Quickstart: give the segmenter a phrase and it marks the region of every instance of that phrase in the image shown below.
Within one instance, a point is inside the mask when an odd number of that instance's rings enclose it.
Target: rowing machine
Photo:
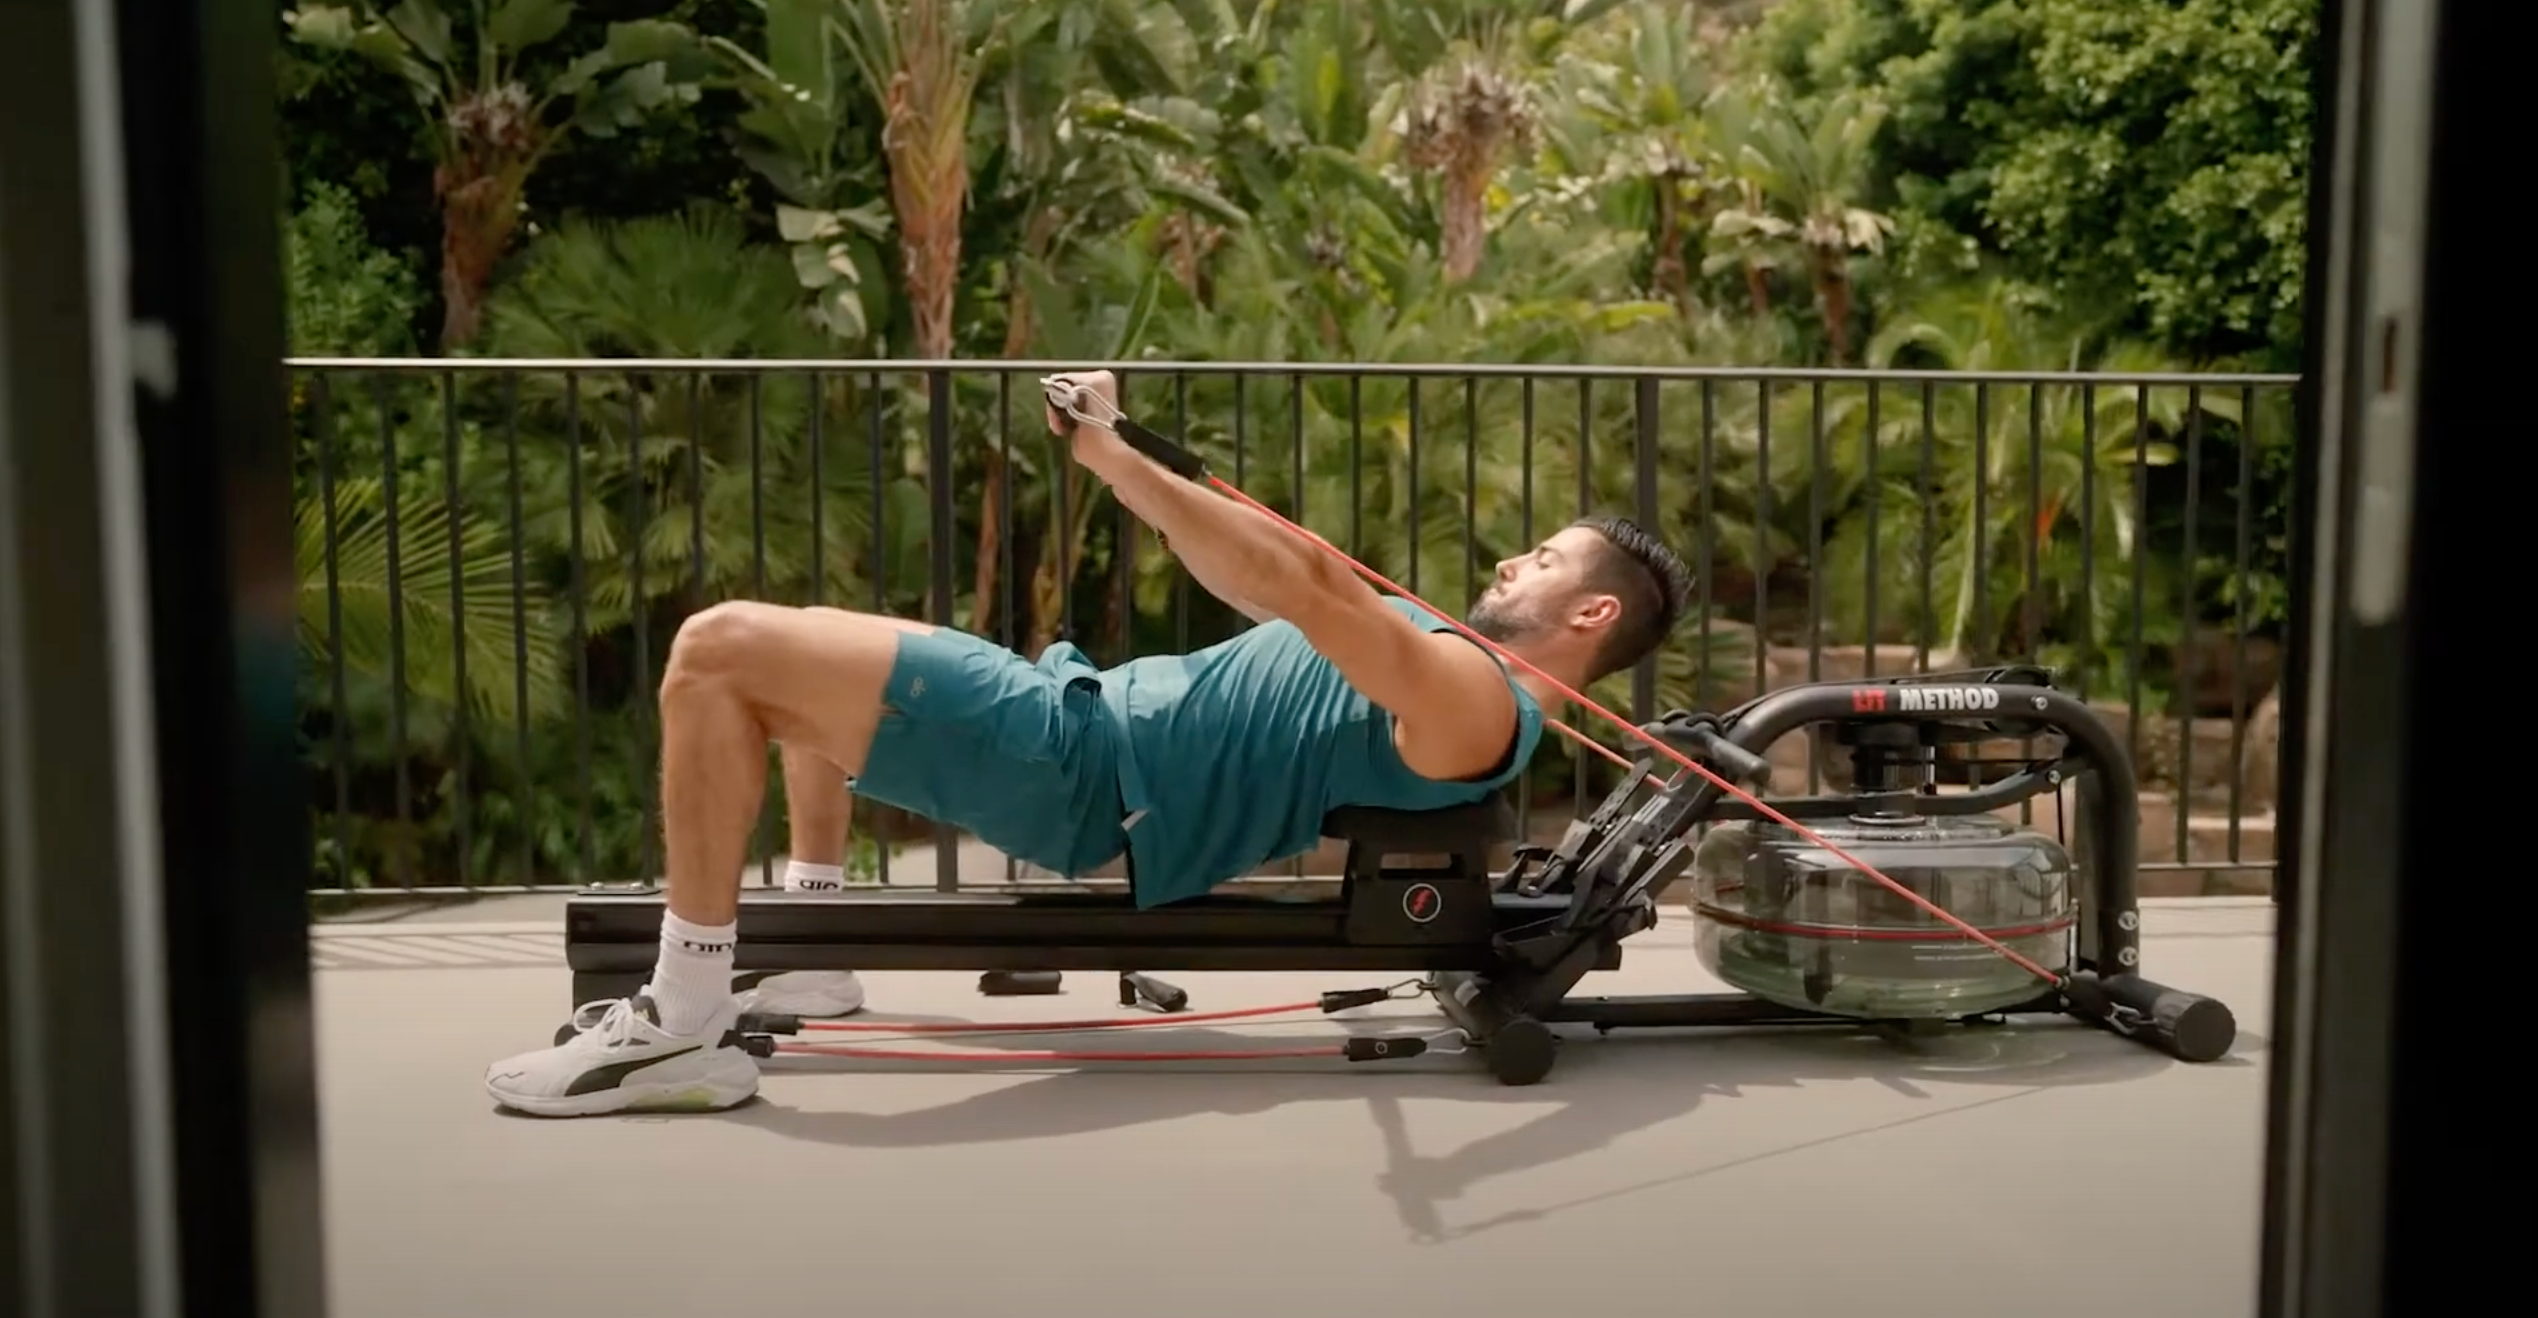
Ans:
[[[1504,801],[1432,812],[1338,809],[1323,831],[1348,845],[1338,896],[1317,901],[1226,892],[1141,912],[1127,895],[1080,890],[744,892],[736,969],[1413,971],[1505,1084],[1534,1084],[1552,1068],[1557,1024],[1620,1028],[1869,1024],[1911,1027],[2045,1013],[2077,1016],[2191,1062],[2217,1059],[2235,1042],[2236,1022],[2223,1003],[2141,979],[2136,876],[2138,809],[2130,763],[2100,720],[2037,668],[2007,668],[1790,687],[1718,716],[1677,714],[1643,728],[1719,774],[1656,776],[1664,761],[1647,756],[1553,847],[1518,846],[1512,866],[1493,875],[1487,856],[1516,832]],[[653,966],[662,911],[658,889],[589,890],[567,903],[566,948],[575,1004],[632,993]],[[1623,941],[1656,924],[1656,896],[1688,870],[1701,962],[1738,992],[1634,997],[1572,997],[1586,974],[1619,968]],[[1792,733],[1824,727],[1850,753],[1854,780],[1848,793],[1742,803],[1720,785],[1766,780],[1765,749]],[[2044,745],[2004,780],[1958,793],[1936,788],[1940,749],[2020,740]],[[2048,793],[2067,803],[2052,837],[2010,824],[1999,812]]]

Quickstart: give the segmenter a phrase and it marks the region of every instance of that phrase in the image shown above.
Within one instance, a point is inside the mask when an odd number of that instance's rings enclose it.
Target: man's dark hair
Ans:
[[[1693,587],[1692,574],[1682,559],[1645,528],[1620,517],[1598,516],[1579,519],[1571,525],[1595,531],[1604,543],[1584,566],[1584,579],[1588,590],[1612,595],[1620,601],[1620,616],[1597,653],[1589,681],[1634,667],[1666,641],[1685,607]]]

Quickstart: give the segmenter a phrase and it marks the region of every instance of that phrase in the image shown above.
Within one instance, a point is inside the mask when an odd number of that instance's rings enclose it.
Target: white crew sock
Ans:
[[[658,1012],[662,1029],[675,1036],[690,1036],[700,1033],[730,998],[737,925],[699,926],[664,912],[658,961],[647,990]]]
[[[789,859],[785,874],[784,887],[792,891],[833,891],[842,889],[844,878],[843,866],[817,864]]]

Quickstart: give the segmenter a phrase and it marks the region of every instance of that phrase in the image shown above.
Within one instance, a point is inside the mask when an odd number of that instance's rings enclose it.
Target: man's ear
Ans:
[[[1610,627],[1618,621],[1622,605],[1616,596],[1605,594],[1588,594],[1580,601],[1572,616],[1572,624],[1582,629]]]

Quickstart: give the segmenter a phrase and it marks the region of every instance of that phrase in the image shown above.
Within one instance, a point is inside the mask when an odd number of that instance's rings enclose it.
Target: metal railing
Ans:
[[[1033,379],[1082,364],[1029,362],[302,359],[289,362],[298,439],[304,735],[320,894],[539,891],[658,874],[654,685],[679,619],[725,597],[866,609],[965,627],[1027,652],[1063,636],[1102,663],[1210,643],[1246,624],[1209,599],[1051,444]],[[1618,512],[1659,530],[1696,571],[1698,598],[1663,655],[1589,693],[1641,721],[1673,707],[1722,707],[1793,682],[2018,660],[2050,664],[2120,725],[2143,779],[2145,892],[2261,891],[2270,882],[2271,724],[2286,528],[2282,482],[2295,376],[1138,362],[1121,365],[1129,411],[1184,436],[1234,483],[1445,608],[1464,604],[1496,560],[1585,513]],[[858,870],[867,880],[955,887],[1018,878],[1015,866],[931,824],[857,804]],[[1549,741],[1517,793],[1530,835],[1594,804],[1613,769]],[[751,855],[758,882],[774,882],[784,824],[775,776]],[[1787,747],[1781,788],[1807,791],[1842,771],[1818,746]],[[1317,855],[1278,872],[1330,872]]]

